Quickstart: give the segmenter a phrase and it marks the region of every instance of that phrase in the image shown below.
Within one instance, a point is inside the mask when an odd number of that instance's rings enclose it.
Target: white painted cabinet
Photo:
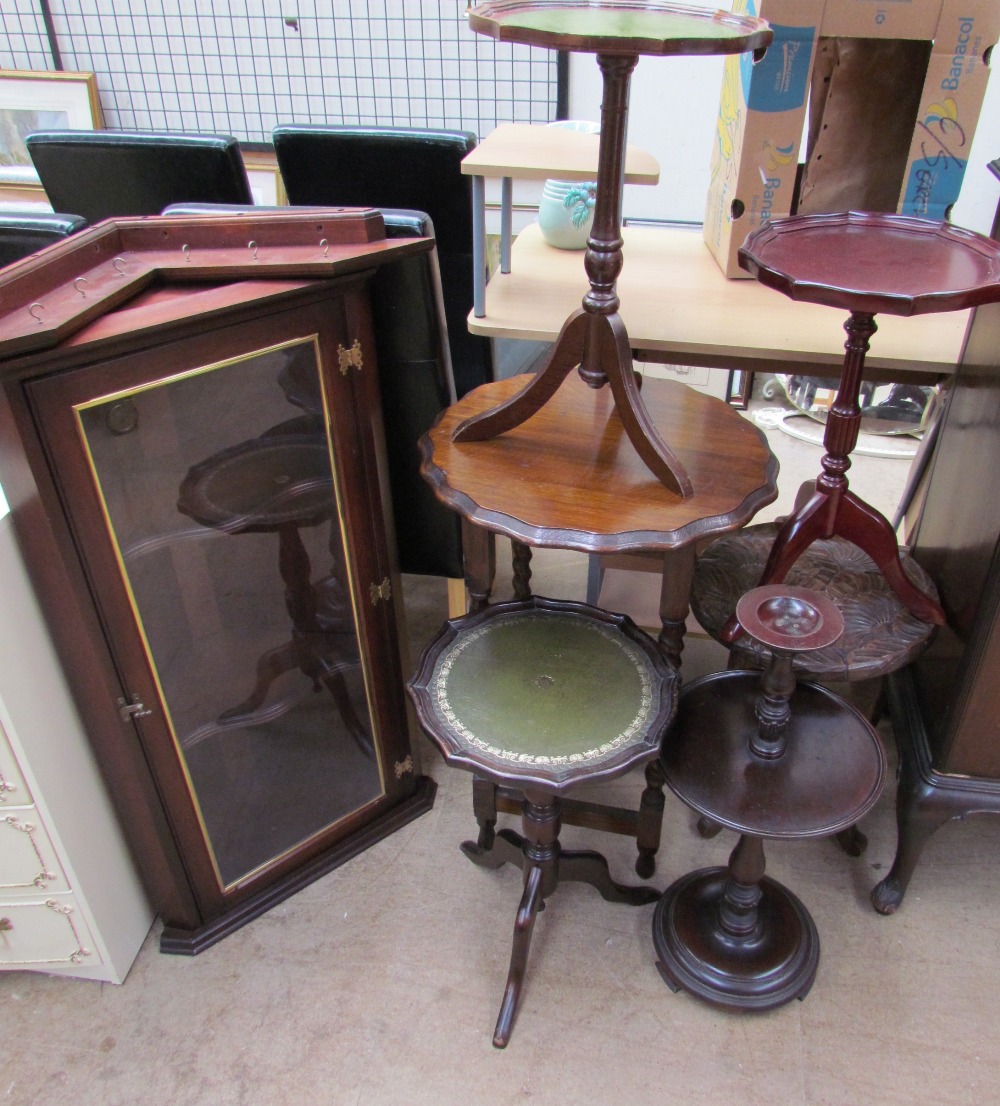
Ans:
[[[151,925],[153,915],[137,877],[46,630],[13,535],[10,517],[0,517],[0,970],[35,970],[119,983],[123,981]]]
[[[697,390],[724,400],[727,398],[729,371],[725,369],[711,369],[702,367],[645,362],[635,364],[635,368],[645,376],[662,379],[676,379]]]

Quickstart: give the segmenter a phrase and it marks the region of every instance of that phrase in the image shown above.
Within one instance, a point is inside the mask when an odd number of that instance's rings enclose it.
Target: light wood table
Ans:
[[[510,123],[500,125],[462,160],[462,174],[472,176],[474,221],[473,226],[474,270],[475,274],[474,315],[481,318],[485,312],[485,179],[501,179],[500,272],[511,272],[512,209],[512,179],[541,180],[552,178],[564,180],[594,180],[597,176],[599,135],[539,125]],[[632,146],[626,146],[624,183],[654,185],[659,182],[659,164],[653,156]]]
[[[623,229],[624,264],[616,286],[621,300],[620,313],[639,359],[678,364],[741,369],[747,371],[794,372],[839,377],[845,340],[843,311],[830,307],[793,301],[751,280],[727,280],[706,248],[699,227],[627,227]],[[535,223],[519,234],[513,245],[511,273],[495,275],[486,287],[486,315],[481,318],[469,315],[469,330],[479,335],[552,342],[588,287],[582,251],[564,251],[548,246]],[[865,376],[899,380],[922,374],[933,379],[952,373],[960,358],[969,316],[968,310],[906,318],[880,315],[878,337],[865,361]]]

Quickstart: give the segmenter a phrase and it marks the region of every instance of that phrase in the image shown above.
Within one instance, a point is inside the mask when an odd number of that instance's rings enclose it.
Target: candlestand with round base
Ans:
[[[868,721],[836,694],[816,684],[797,682],[791,666],[794,654],[829,647],[843,633],[844,619],[834,603],[819,593],[787,584],[756,588],[741,599],[736,612],[747,634],[771,649],[772,660],[765,673],[731,670],[696,679],[681,694],[677,717],[660,757],[668,786],[693,810],[741,834],[727,867],[708,868],[685,875],[666,890],[654,913],[653,936],[660,974],[673,990],[684,990],[716,1006],[739,1010],[766,1010],[805,996],[814,982],[819,959],[819,935],[807,910],[792,892],[765,874],[764,838],[791,839],[829,836],[849,827],[871,808],[883,790],[887,764],[880,740]]]

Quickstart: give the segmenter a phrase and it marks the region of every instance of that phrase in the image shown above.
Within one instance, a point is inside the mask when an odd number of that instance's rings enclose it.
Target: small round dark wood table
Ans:
[[[920,619],[904,606],[869,556],[844,538],[834,537],[815,540],[789,568],[786,583],[823,593],[837,605],[846,622],[843,635],[829,647],[797,654],[793,663],[797,676],[821,682],[855,682],[879,679],[904,667],[921,654],[936,631],[933,625]],[[779,530],[778,523],[755,524],[719,538],[699,555],[692,585],[691,606],[701,628],[718,641],[727,622],[733,616],[740,597],[757,585]],[[763,643],[744,634],[732,645],[729,669],[760,669],[770,664],[771,652]],[[904,571],[917,587],[936,600],[938,590],[924,569],[906,553],[900,557]]]
[[[697,543],[745,526],[759,509],[776,499],[778,465],[761,431],[726,403],[672,380],[647,379],[642,388],[645,408],[664,434],[668,435],[691,480],[693,494],[684,497],[665,486],[651,472],[627,435],[612,394],[590,388],[575,374],[567,378],[545,406],[531,418],[501,436],[474,442],[455,441],[454,428],[505,401],[523,388],[523,376],[481,385],[445,411],[421,442],[422,472],[439,498],[463,517],[468,586],[474,610],[488,602],[494,570],[488,535],[499,533],[527,546],[567,548],[597,555],[632,553],[662,554],[664,570],[659,644],[675,667],[679,666]]]
[[[763,838],[796,839],[831,835],[850,826],[874,805],[885,783],[886,758],[878,736],[865,718],[834,693],[811,682],[795,684],[793,654],[830,647],[843,632],[843,618],[833,601],[810,590],[782,584],[757,588],[742,597],[736,611],[745,632],[771,649],[771,664],[764,674],[729,670],[698,679],[682,690],[677,715],[660,757],[667,783],[684,802],[703,815],[741,833],[727,867],[698,870],[683,877],[666,890],[654,913],[653,936],[661,975],[673,990],[683,989],[718,1007],[740,1010],[767,1010],[809,993],[818,966],[819,940],[815,925],[801,901],[788,889],[765,875]]]
[[[517,393],[493,410],[481,411],[453,429],[457,441],[481,440],[511,430],[548,403],[564,378],[575,368],[592,387],[610,386],[625,432],[646,466],[678,495],[694,495],[691,479],[670,437],[645,408],[632,368],[632,354],[615,285],[623,264],[621,222],[630,75],[640,56],[721,55],[764,50],[774,37],[766,22],[755,17],[685,6],[670,0],[487,0],[469,11],[470,29],[505,41],[558,50],[596,54],[603,81],[595,213],[584,264],[591,285],[579,309],[569,316],[540,371]]]
[[[870,556],[906,607],[926,622],[943,625],[946,617],[939,603],[919,587],[902,570],[895,533],[886,518],[849,489],[847,474],[858,438],[861,416],[858,398],[869,340],[876,331],[875,315],[880,311],[903,316],[969,308],[1000,299],[1000,242],[952,225],[900,215],[855,212],[774,219],[749,236],[739,251],[740,264],[760,282],[797,300],[847,309],[845,356],[836,398],[827,418],[824,439],[825,453],[813,496],[789,517],[778,534],[759,583],[782,582],[791,565],[814,540],[838,535],[850,540]],[[735,617],[726,626],[723,639],[731,643],[741,631]]]
[[[658,894],[649,887],[626,887],[612,880],[605,857],[593,851],[564,851],[559,842],[564,792],[578,785],[614,777],[657,756],[662,736],[676,708],[678,678],[648,637],[628,619],[586,605],[537,598],[500,604],[449,622],[424,651],[418,672],[408,684],[422,727],[448,762],[499,784],[516,784],[522,793],[522,836],[503,829],[489,850],[469,841],[461,847],[474,863],[490,869],[511,861],[522,865],[524,889],[516,917],[509,973],[492,1043],[501,1049],[508,1043],[520,997],[535,917],[561,880],[590,882],[607,900],[639,905],[655,902]]]
[[[839,639],[828,647],[796,654],[793,667],[798,677],[816,681],[854,683],[878,680],[905,667],[922,653],[936,632],[936,626],[917,617],[903,604],[872,560],[851,541],[837,536],[815,540],[790,567],[785,582],[817,591],[833,601],[843,616],[846,629]],[[778,523],[761,523],[721,536],[699,555],[692,584],[691,605],[698,622],[712,637],[719,641],[741,597],[758,583],[779,529]],[[760,641],[744,634],[731,644],[729,669],[759,669],[769,666],[771,651]],[[937,601],[937,589],[925,570],[908,554],[900,556],[904,573],[926,594]],[[867,847],[867,839],[857,826],[836,835],[844,850],[859,857]],[[698,827],[703,836],[711,836],[721,828],[702,819]]]
[[[531,546],[569,548],[592,554],[643,553],[662,556],[659,647],[671,665],[679,669],[697,542],[736,529],[776,497],[777,464],[761,431],[723,401],[697,392],[676,381],[647,380],[642,387],[646,410],[671,440],[691,479],[694,494],[686,497],[673,492],[650,471],[628,437],[608,389],[594,390],[573,373],[532,418],[498,437],[472,442],[455,442],[452,430],[464,420],[502,403],[523,385],[518,377],[480,386],[446,411],[421,442],[422,472],[439,498],[462,516],[466,579],[475,611],[487,605],[495,567],[493,536],[499,532],[523,547],[521,599],[526,594],[525,561]],[[639,854],[635,870],[646,879],[654,873],[664,799],[658,763],[647,767],[647,784],[637,812],[588,804],[565,811],[565,821],[636,837]],[[480,844],[489,846],[497,809],[512,812],[520,802],[502,794],[495,805],[493,787],[474,785],[474,808],[481,827]]]

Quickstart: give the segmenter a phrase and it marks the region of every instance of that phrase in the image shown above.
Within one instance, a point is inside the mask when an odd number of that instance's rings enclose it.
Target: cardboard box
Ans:
[[[737,0],[734,10],[760,15],[771,23],[775,41],[756,66],[748,54],[726,58],[704,230],[706,244],[727,277],[746,277],[736,256],[745,237],[769,219],[799,211],[888,210],[943,220],[958,196],[989,76],[988,52],[1000,36],[1000,4],[995,0]],[[800,152],[808,118],[808,142],[800,171]]]

